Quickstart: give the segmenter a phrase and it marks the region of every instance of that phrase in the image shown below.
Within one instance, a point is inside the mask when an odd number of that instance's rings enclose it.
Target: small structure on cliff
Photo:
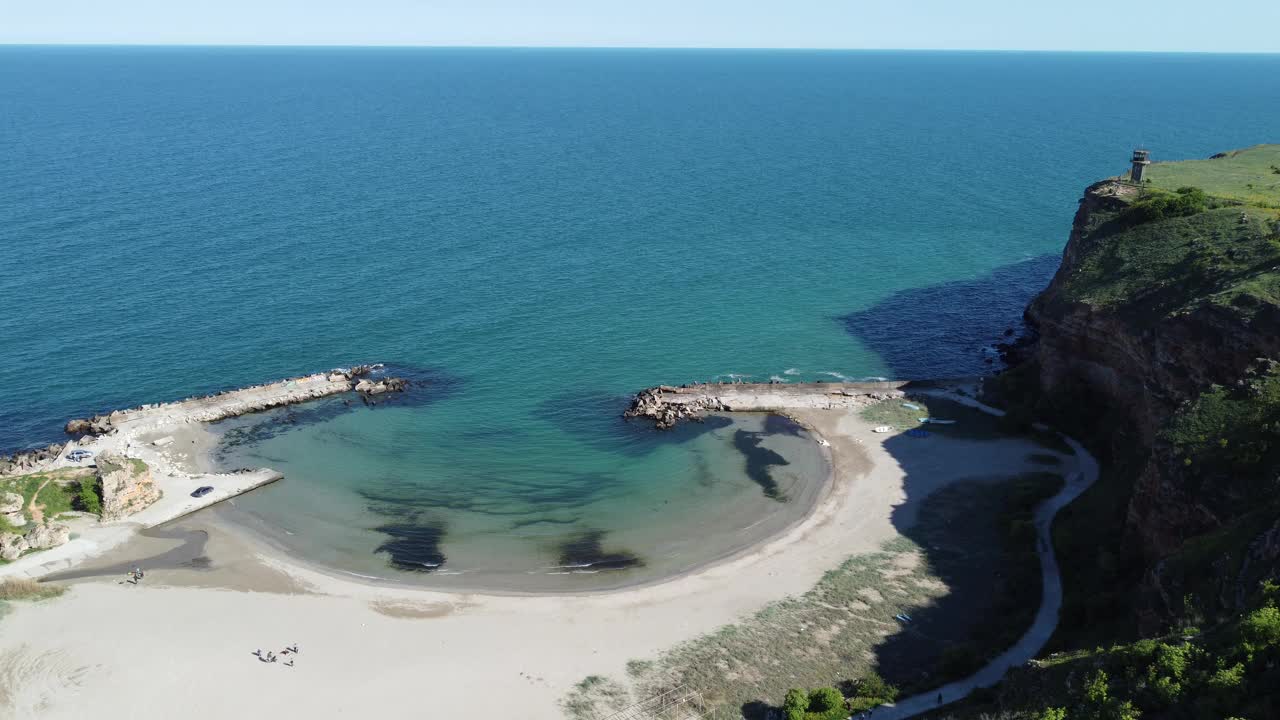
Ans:
[[[1142,183],[1145,168],[1151,164],[1149,157],[1149,151],[1140,148],[1133,151],[1131,162],[1130,180],[1135,183]]]

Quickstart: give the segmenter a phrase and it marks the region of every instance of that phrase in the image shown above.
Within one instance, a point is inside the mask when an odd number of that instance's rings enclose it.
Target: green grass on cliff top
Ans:
[[[1223,158],[1174,162],[1157,162],[1149,167],[1145,175],[1155,188],[1171,190],[1186,186],[1198,187],[1213,196],[1241,201],[1247,204],[1280,209],[1280,144],[1258,146],[1229,152]]]
[[[1127,228],[1114,228],[1106,220],[1087,234],[1087,251],[1082,254],[1080,265],[1065,287],[1069,299],[1100,305],[1123,305],[1124,312],[1148,318],[1179,312],[1206,301],[1246,311],[1263,303],[1280,303],[1280,241],[1277,234],[1277,211],[1250,206],[1220,207],[1186,217],[1166,218]]]

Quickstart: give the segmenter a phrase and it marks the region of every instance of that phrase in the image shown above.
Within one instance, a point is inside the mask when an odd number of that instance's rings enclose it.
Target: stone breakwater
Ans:
[[[366,397],[406,391],[409,382],[403,378],[373,376],[382,365],[361,365],[350,368],[343,368],[167,403],[157,403],[69,421],[64,428],[66,433],[82,438],[109,435],[125,427],[138,430],[192,422],[210,422],[317,399],[345,392],[356,392]],[[60,463],[64,454],[84,444],[75,440],[0,456],[0,477],[33,473]]]
[[[369,375],[382,366],[362,365],[347,369],[341,368],[330,371],[188,399],[172,403],[152,404],[69,421],[64,428],[69,435],[101,435],[110,433],[124,425],[155,420],[197,422],[210,422],[303,402],[345,392],[356,392],[366,395],[377,395],[390,392],[402,392],[407,388],[408,382],[399,378],[374,378]]]
[[[716,383],[675,386],[659,386],[643,390],[637,394],[624,414],[624,418],[645,418],[653,420],[657,429],[666,430],[685,420],[699,420],[709,412],[781,412],[798,409],[860,408],[885,399],[904,397],[909,389],[921,389],[934,383],[900,382],[791,383]]]

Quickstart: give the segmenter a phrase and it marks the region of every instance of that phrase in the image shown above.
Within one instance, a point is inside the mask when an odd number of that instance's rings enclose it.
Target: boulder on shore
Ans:
[[[70,530],[66,525],[51,523],[40,523],[27,533],[25,539],[30,549],[47,549],[65,544],[70,538]]]
[[[14,533],[0,533],[0,558],[8,561],[12,561],[17,559],[30,548],[28,541],[24,536]]]
[[[22,495],[14,492],[5,492],[0,494],[0,514],[7,514],[21,511],[24,504],[24,499]]]

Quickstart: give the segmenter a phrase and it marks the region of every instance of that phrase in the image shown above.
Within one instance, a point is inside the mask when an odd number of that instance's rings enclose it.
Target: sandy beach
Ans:
[[[1024,439],[972,440],[935,438],[907,463],[914,478],[929,477],[933,488],[914,488],[909,502],[904,488],[905,462],[884,447],[891,434],[877,434],[853,407],[797,409],[789,413],[829,443],[833,480],[811,514],[787,532],[732,559],[662,583],[612,592],[566,596],[515,596],[447,593],[370,585],[305,568],[214,526],[202,551],[209,567],[153,571],[136,587],[111,576],[75,580],[61,599],[18,606],[0,622],[0,707],[15,717],[72,718],[92,707],[99,718],[151,718],[179,712],[189,718],[326,716],[378,713],[393,717],[419,712],[463,717],[497,715],[549,720],[564,717],[559,703],[575,684],[590,675],[625,677],[627,661],[644,658],[735,621],[771,602],[807,591],[826,572],[851,555],[872,551],[895,535],[927,492],[969,475],[1018,473],[1029,469],[1028,455],[1038,447]],[[297,643],[300,651],[293,666],[261,662],[252,654]],[[155,551],[179,546],[182,540],[148,539]]]

